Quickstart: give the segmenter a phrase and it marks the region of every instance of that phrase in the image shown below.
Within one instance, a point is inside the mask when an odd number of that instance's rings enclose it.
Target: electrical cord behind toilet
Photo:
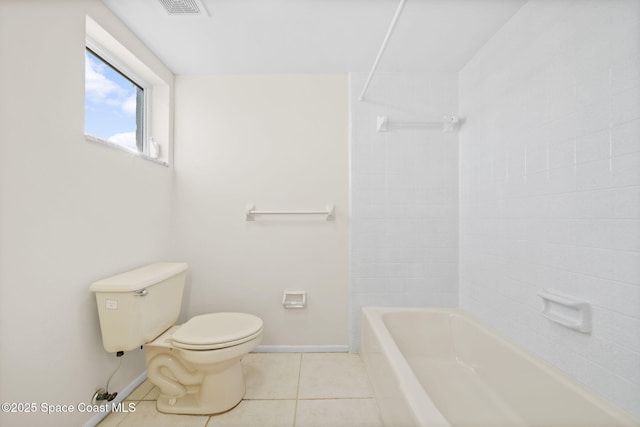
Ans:
[[[122,363],[124,352],[120,351],[115,354],[119,359],[118,365],[109,377],[106,384],[104,389],[99,389],[94,395],[92,401],[93,405],[106,400],[109,402],[115,399],[118,393],[117,392],[109,393],[109,385],[111,380],[120,368]]]

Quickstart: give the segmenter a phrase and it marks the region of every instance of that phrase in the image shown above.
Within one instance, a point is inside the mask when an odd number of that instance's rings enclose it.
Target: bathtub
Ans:
[[[368,372],[384,424],[390,427],[413,426],[491,427],[500,426],[579,427],[640,426],[638,421],[569,378],[560,371],[509,342],[459,309],[439,308],[363,308],[361,356]]]

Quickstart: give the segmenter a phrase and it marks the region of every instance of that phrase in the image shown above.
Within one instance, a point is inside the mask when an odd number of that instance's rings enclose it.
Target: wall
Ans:
[[[176,79],[176,153],[176,218],[177,254],[190,264],[190,279],[185,310],[190,316],[213,311],[241,311],[259,315],[265,322],[264,346],[347,346],[348,232],[348,142],[347,76],[300,75],[238,76],[181,76]],[[327,221],[321,216],[258,217],[253,221],[245,221],[245,208],[248,203],[264,210],[322,210],[326,204],[335,204],[336,221]],[[281,306],[284,289],[307,290],[308,307],[300,310],[286,310]]]
[[[103,350],[94,297],[87,289],[93,281],[149,262],[168,258],[172,175],[171,169],[85,140],[83,135],[85,14],[89,13],[170,83],[173,76],[97,1],[16,1],[0,1],[0,185],[0,401],[69,404],[87,403],[98,388],[103,387],[117,364],[116,357]],[[13,426],[60,425],[81,425],[95,414],[82,413],[46,415],[40,412],[35,414],[0,414],[0,424]],[[142,351],[134,351],[124,356],[123,367],[113,378],[110,389],[121,390],[145,370]]]
[[[639,418],[640,403],[640,4],[636,1],[614,0],[610,1],[529,1],[460,72],[460,115],[468,119],[460,135],[460,305],[524,347],[545,359]],[[546,287],[593,303],[593,332],[585,335],[553,324],[540,315],[542,304],[536,293]]]
[[[390,129],[381,133],[376,132],[376,117],[387,114],[390,121],[441,121],[444,115],[457,115],[457,77],[455,73],[376,73],[363,103],[359,99],[367,74],[351,74],[350,88],[351,140],[350,172],[351,176],[351,237],[350,340],[352,350],[357,351],[360,343],[361,306],[456,306],[457,299],[457,133],[443,133],[442,127],[432,129],[411,127]]]

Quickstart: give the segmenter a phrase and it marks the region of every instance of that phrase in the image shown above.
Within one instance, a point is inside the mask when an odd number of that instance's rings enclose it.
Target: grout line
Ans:
[[[297,411],[299,397],[300,385],[301,372],[302,366],[302,362],[303,354],[299,353],[300,355],[298,371],[298,375],[296,391],[294,410],[293,419],[293,427],[296,425]]]
[[[310,398],[296,399],[298,400],[311,401],[311,400],[315,401],[326,400],[369,400],[376,399],[372,396],[367,396],[369,397],[316,397]]]
[[[213,418],[218,414],[210,414],[208,417],[206,422],[203,427],[210,427],[216,425],[215,421],[213,421]],[[236,407],[240,405],[240,403],[241,405],[243,398],[237,406],[236,404]]]

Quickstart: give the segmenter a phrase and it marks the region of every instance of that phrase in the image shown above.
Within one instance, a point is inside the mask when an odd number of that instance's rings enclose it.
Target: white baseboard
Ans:
[[[267,352],[274,353],[326,353],[330,352],[341,353],[349,352],[349,345],[258,345],[252,352],[263,353]]]
[[[145,370],[128,385],[125,388],[118,392],[118,394],[115,399],[111,402],[109,402],[110,405],[115,406],[122,401],[140,385],[147,377],[146,370]],[[94,427],[102,421],[110,412],[99,412],[85,423],[83,427]]]

